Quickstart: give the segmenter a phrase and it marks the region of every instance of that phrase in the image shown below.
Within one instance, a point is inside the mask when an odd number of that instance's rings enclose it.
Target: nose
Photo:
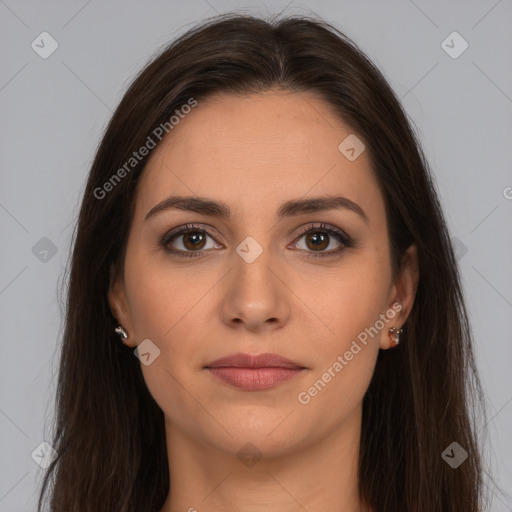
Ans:
[[[224,284],[224,296],[221,309],[222,321],[230,327],[253,332],[278,330],[283,327],[288,321],[290,314],[290,307],[289,300],[291,292],[287,286],[282,272],[277,269],[271,258],[270,251],[264,250],[254,261],[249,262],[237,255],[234,259],[234,264]]]

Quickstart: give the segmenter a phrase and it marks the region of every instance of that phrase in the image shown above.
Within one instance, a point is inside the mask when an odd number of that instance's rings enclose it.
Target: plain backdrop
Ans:
[[[158,48],[206,17],[229,11],[268,16],[284,9],[285,14],[317,14],[350,36],[381,70],[401,100],[416,129],[433,170],[438,190],[458,255],[475,342],[477,360],[489,410],[487,460],[498,485],[512,495],[512,339],[509,325],[512,319],[512,40],[512,2],[508,0],[457,1],[445,2],[440,0],[243,2],[218,0],[146,1],[52,0],[47,2],[0,0],[0,66],[1,158],[0,205],[1,249],[0,284],[1,344],[0,371],[0,512],[35,511],[38,487],[45,470],[35,463],[52,418],[59,353],[63,297],[58,295],[70,248],[71,238],[85,181],[98,142],[107,122],[133,76]],[[489,483],[494,498],[492,511],[511,512],[512,503]]]

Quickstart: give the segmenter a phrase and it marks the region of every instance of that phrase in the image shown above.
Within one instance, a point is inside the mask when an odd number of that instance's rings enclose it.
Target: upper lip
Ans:
[[[305,367],[277,354],[267,353],[253,355],[242,353],[237,353],[221,358],[209,363],[205,366],[206,368],[223,367],[263,368],[270,367],[301,369]]]

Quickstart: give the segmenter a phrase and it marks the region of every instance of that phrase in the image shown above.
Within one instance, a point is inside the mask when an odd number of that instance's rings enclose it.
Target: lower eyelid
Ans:
[[[339,245],[335,249],[326,250],[326,249],[318,251],[303,249],[296,249],[302,253],[305,253],[306,257],[325,257],[325,258],[338,256],[348,248],[351,247],[351,244],[344,240],[338,233],[334,232],[334,233],[328,235],[336,239]],[[299,241],[303,238],[304,234],[297,240]],[[298,243],[297,241],[294,245]]]

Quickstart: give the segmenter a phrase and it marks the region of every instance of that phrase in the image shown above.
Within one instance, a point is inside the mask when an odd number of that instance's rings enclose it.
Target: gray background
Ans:
[[[37,488],[44,471],[30,456],[44,439],[53,410],[63,296],[58,294],[69,251],[72,232],[88,169],[105,125],[132,77],[155,50],[205,17],[230,10],[265,15],[283,10],[291,14],[316,13],[352,37],[382,71],[402,101],[416,127],[433,170],[450,229],[456,243],[489,413],[488,463],[500,488],[512,494],[512,396],[510,324],[512,317],[511,223],[512,215],[512,0],[458,1],[451,2],[416,0],[373,1],[247,2],[212,0],[131,2],[94,0],[33,2],[0,0],[0,51],[3,63],[0,70],[1,154],[0,221],[2,240],[0,276],[1,351],[0,364],[0,512],[35,511]],[[45,30],[59,43],[56,51],[44,60],[30,45]],[[470,44],[462,55],[454,59],[443,49],[442,42],[455,30]],[[489,482],[494,497],[492,511],[512,511],[512,503]],[[453,42],[454,50],[461,48],[460,41]]]

